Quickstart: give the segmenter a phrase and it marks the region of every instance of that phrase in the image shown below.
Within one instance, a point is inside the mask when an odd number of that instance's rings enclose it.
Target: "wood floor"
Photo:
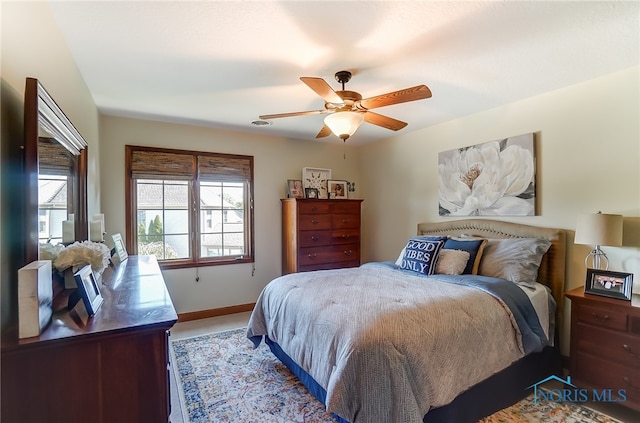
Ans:
[[[188,338],[205,334],[246,327],[251,312],[249,312],[235,314],[177,323],[171,330],[171,340]],[[592,407],[601,411],[623,422],[634,423],[640,422],[640,412],[636,412],[618,404],[601,404],[592,404]],[[186,423],[183,418],[175,377],[172,372],[171,377],[171,400],[172,406],[171,423]],[[544,385],[550,389],[562,389],[561,386]]]

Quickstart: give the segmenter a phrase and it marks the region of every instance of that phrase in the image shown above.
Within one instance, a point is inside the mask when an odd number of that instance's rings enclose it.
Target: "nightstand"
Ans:
[[[626,401],[619,403],[640,411],[640,298],[634,294],[632,301],[628,301],[584,293],[584,288],[580,287],[564,293],[571,301],[570,375],[574,384],[581,388],[602,390],[609,389],[615,394],[620,389],[626,390]]]

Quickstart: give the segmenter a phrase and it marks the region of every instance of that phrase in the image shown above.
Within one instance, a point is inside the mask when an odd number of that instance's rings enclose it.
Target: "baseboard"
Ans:
[[[250,304],[245,304],[226,307],[185,313],[178,314],[178,322],[183,322],[207,318],[220,316],[244,312],[252,311],[256,303],[248,303]]]

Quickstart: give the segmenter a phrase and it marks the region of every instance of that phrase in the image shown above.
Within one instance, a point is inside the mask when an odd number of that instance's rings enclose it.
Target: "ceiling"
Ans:
[[[49,5],[101,113],[208,126],[320,142],[342,142],[335,136],[315,140],[325,115],[315,115],[274,119],[268,127],[251,125],[259,115],[323,109],[324,101],[298,78],[303,76],[324,78],[336,91],[342,88],[334,78],[335,71],[350,70],[354,75],[345,89],[359,92],[365,98],[426,83],[433,93],[433,98],[378,108],[373,111],[408,123],[401,134],[499,106],[638,65],[640,52],[640,2],[480,1],[404,1],[161,1],[65,2],[52,0]],[[366,123],[346,142],[361,145],[393,136],[395,132]]]

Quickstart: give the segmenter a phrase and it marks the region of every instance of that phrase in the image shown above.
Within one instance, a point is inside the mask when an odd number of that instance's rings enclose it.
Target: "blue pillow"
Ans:
[[[445,237],[415,237],[410,239],[405,247],[399,266],[400,268],[427,275],[431,275],[435,273],[436,266],[438,255],[444,244]]]
[[[446,240],[443,248],[466,251],[469,253],[469,259],[465,268],[462,274],[478,274],[479,267],[483,251],[487,243],[487,240],[483,238],[476,238],[462,239],[450,238]]]

